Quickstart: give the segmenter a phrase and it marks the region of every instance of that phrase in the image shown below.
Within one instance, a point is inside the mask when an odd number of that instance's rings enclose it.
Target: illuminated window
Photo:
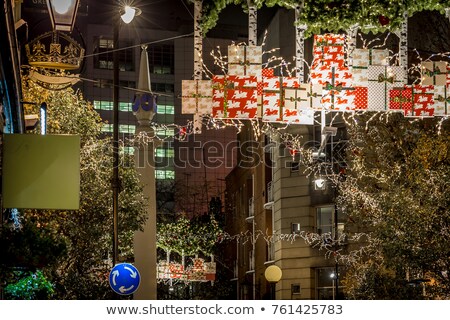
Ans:
[[[320,207],[316,208],[316,227],[319,234],[329,233],[331,237],[335,238],[334,237],[335,217],[335,210],[334,206],[328,206],[324,207]],[[342,210],[337,210],[337,221],[338,237],[342,234],[344,230],[344,224],[345,220],[341,211]]]
[[[94,108],[100,110],[113,110],[113,102],[111,101],[102,101],[94,100],[93,105],[94,103]]]
[[[172,158],[174,157],[174,149],[158,148],[157,148],[155,152],[155,156],[157,157],[161,157]]]
[[[106,110],[108,111],[113,110],[113,102],[111,101],[102,101],[94,100],[94,108],[100,110]],[[132,103],[128,102],[119,102],[119,111],[127,112],[131,112],[132,110]]]
[[[130,112],[132,111],[132,103],[128,102],[120,102],[119,105],[119,111]]]
[[[166,180],[170,179],[171,180],[175,179],[175,171],[173,170],[155,170],[155,178],[159,180]]]
[[[121,124],[123,125],[119,125],[119,133],[125,133],[134,134],[136,129],[136,126],[134,125],[129,125]]]
[[[134,154],[134,147],[128,146],[124,146],[124,153],[129,154]]]
[[[160,137],[164,138],[165,137],[173,137],[175,134],[175,130],[172,128],[168,128],[166,129],[158,129],[156,130],[156,134]]]
[[[111,124],[105,124],[107,123],[103,124],[102,130],[100,131],[105,132],[113,132],[113,125]]]
[[[174,114],[174,106],[170,105],[158,105],[157,109],[157,113],[160,114]]]

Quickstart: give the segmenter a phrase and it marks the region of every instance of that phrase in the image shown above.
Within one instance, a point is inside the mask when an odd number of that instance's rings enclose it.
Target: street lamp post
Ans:
[[[132,10],[127,6],[117,19],[113,25],[113,151],[113,171],[111,183],[112,183],[113,199],[113,266],[116,265],[119,259],[118,254],[118,220],[119,198],[119,194],[121,186],[121,182],[119,176],[119,55],[118,51],[119,29],[122,21],[127,24],[131,22],[135,16],[140,14],[140,10],[136,8],[131,8]]]
[[[266,268],[264,275],[266,279],[270,284],[270,298],[271,300],[275,300],[275,290],[276,285],[280,280],[282,276],[282,271],[278,266],[274,265],[270,265],[270,266]]]

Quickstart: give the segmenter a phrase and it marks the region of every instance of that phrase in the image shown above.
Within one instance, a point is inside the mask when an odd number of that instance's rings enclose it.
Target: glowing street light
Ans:
[[[47,0],[47,6],[49,11],[53,29],[55,30],[66,31],[71,32],[73,28],[79,5],[79,0]]]

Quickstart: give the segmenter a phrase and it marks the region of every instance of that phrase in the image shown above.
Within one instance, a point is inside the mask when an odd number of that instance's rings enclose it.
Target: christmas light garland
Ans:
[[[375,33],[398,29],[403,21],[403,13],[407,12],[410,17],[415,13],[425,10],[435,10],[445,14],[445,9],[450,7],[450,1],[428,0],[406,0],[402,1],[392,0],[346,0],[342,1],[330,0],[305,0],[301,1],[287,0],[256,0],[251,2],[259,9],[264,5],[268,7],[278,6],[290,9],[293,9],[302,4],[302,9],[299,15],[299,19],[298,23],[307,25],[307,29],[305,35],[307,37],[313,34],[320,34],[324,32],[341,32],[348,29],[353,25],[358,24],[364,32],[371,32]],[[233,4],[241,6],[245,12],[248,8],[248,0],[205,0],[203,3],[203,13],[202,26],[204,35],[217,24],[220,12],[228,6]]]

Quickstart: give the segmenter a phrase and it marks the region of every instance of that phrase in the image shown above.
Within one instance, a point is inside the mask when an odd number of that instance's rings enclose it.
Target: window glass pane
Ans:
[[[120,102],[119,105],[119,110],[125,112],[131,112],[132,110],[132,104],[128,102]]]
[[[331,205],[330,207],[323,207],[317,208],[316,215],[316,225],[317,229],[320,234],[327,233],[331,233],[333,229],[333,215],[334,209]]]
[[[113,131],[113,127],[112,124],[105,124],[107,123],[103,124],[102,130],[100,131],[105,132],[111,132]]]
[[[119,125],[119,132],[122,133],[127,133],[134,134],[135,132],[136,126],[134,125]]]
[[[124,146],[124,152],[128,154],[134,154],[134,147],[128,146]]]

